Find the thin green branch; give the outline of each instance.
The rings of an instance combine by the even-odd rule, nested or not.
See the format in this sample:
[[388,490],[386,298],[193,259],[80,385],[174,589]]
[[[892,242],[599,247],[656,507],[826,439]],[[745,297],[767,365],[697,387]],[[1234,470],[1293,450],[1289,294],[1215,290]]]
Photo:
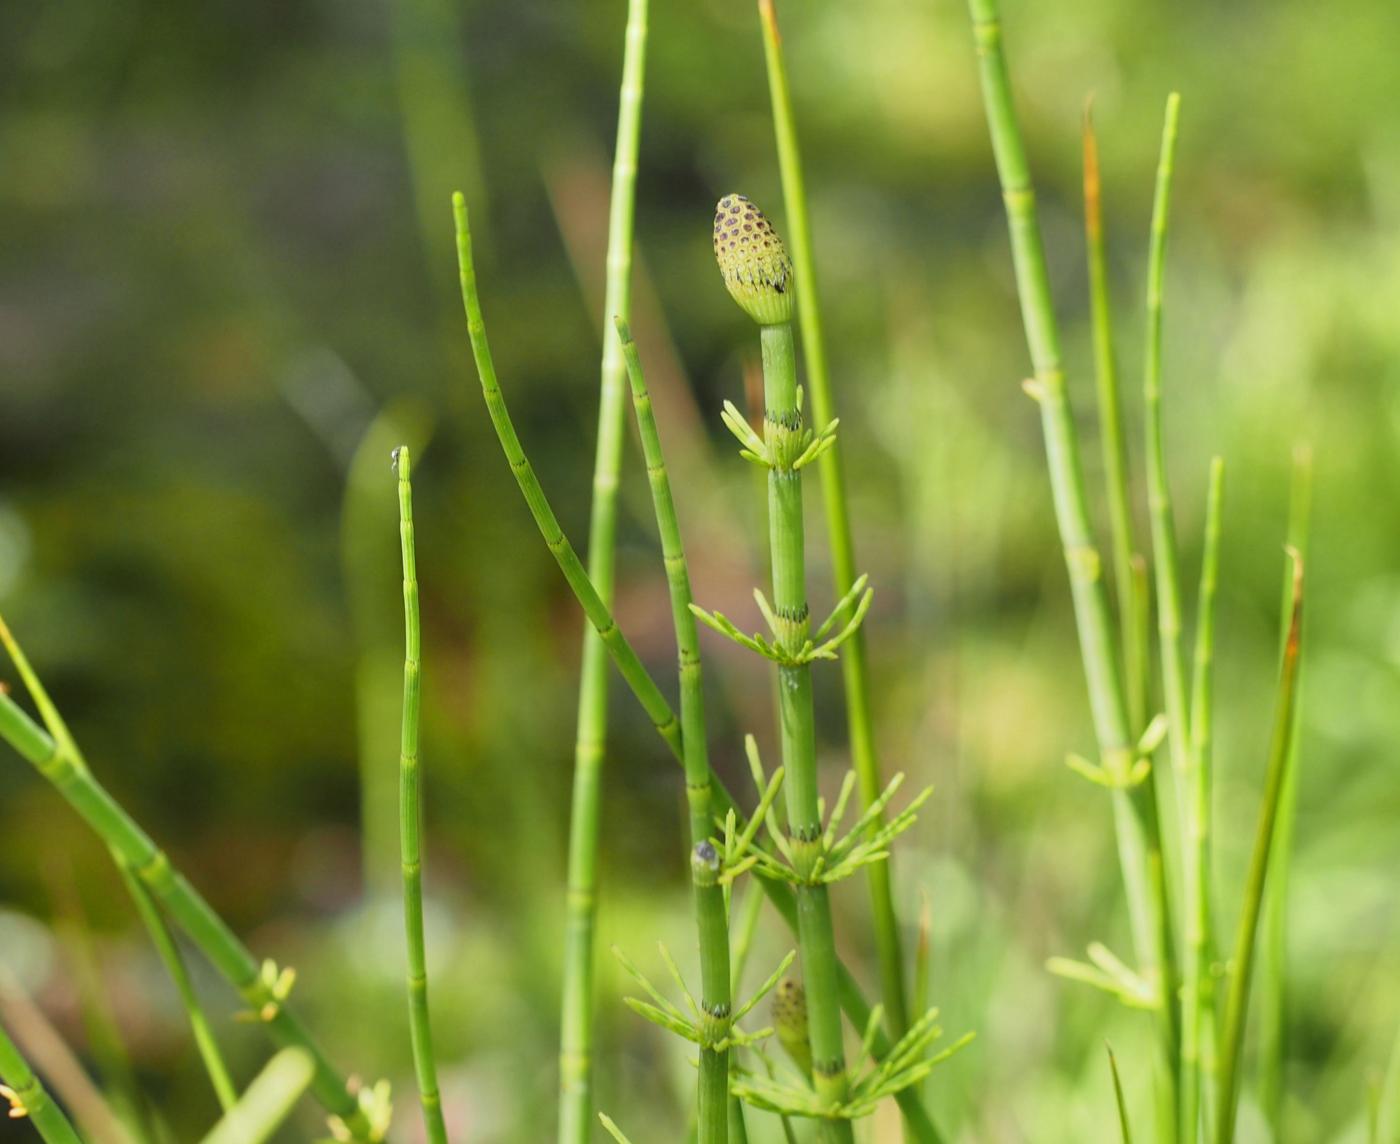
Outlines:
[[[827,425],[836,418],[830,383],[804,177],[793,112],[792,100],[773,0],[758,0],[790,251],[797,287],[796,300],[807,382],[815,425]],[[854,631],[841,657],[852,765],[856,773],[863,807],[868,807],[883,789],[875,739],[867,651],[863,631]],[[889,862],[872,863],[867,870],[883,1003],[890,1032],[896,1040],[907,1030],[909,1021],[899,923],[894,906]],[[841,450],[828,448],[818,461],[836,594],[842,596],[849,592],[858,577]],[[878,819],[870,824],[873,832],[882,824]]]
[[311,1081],[315,1066],[311,1058],[303,1050],[288,1048],[275,1055],[253,1081],[238,1101],[203,1139],[202,1144],[260,1144],[269,1139],[286,1120]]
[[423,915],[422,790],[419,742],[421,699],[421,630],[411,483],[411,454],[407,446],[399,446],[392,455],[397,478],[403,584],[405,643],[399,778],[400,840],[407,961],[406,985],[414,1065],[427,1136],[431,1144],[446,1144],[447,1139],[430,1017]]
[[[585,1144],[593,1128],[592,1060],[597,866],[602,770],[606,748],[609,647],[590,622],[583,629],[568,861],[559,1065],[560,1075],[558,1138],[560,1144]],[[629,0],[610,202],[604,297],[604,328],[597,438],[588,547],[588,574],[603,605],[610,605],[613,594],[617,498],[627,400],[624,367],[616,340],[605,328],[613,315],[630,317],[635,187],[646,53],[648,0]]]
[[280,1046],[306,1048],[316,1064],[311,1091],[323,1106],[342,1121],[353,1140],[372,1140],[370,1123],[347,1088],[346,1080],[333,1068],[301,1022],[274,993],[257,960],[142,829],[92,775],[67,730],[2,619],[0,636],[51,728],[46,733],[7,695],[0,693],[0,735],[42,774],[114,853],[124,861],[217,970],[240,993],[267,1026],[269,1034]]
[[1265,777],[1263,798],[1231,962],[1220,1058],[1220,1082],[1217,1106],[1216,1144],[1232,1144],[1235,1134],[1241,1061],[1258,924],[1265,888],[1296,726],[1294,715],[1302,634],[1303,562],[1297,550],[1288,550],[1292,567],[1290,616],[1281,663],[1276,712]]
[[1211,464],[1198,606],[1192,689],[1191,740],[1187,779],[1187,800],[1183,806],[1186,840],[1183,856],[1185,901],[1184,936],[1186,946],[1182,996],[1181,1131],[1183,1140],[1190,1144],[1198,1138],[1205,1085],[1205,1043],[1215,1032],[1213,991],[1210,972],[1213,942],[1211,896],[1213,697],[1215,606],[1218,579],[1225,464],[1218,456]]
[[8,1102],[8,1116],[14,1119],[27,1117],[46,1144],[81,1144],[81,1140],[62,1110],[52,1099],[4,1029],[0,1026],[0,1083],[0,1098]]

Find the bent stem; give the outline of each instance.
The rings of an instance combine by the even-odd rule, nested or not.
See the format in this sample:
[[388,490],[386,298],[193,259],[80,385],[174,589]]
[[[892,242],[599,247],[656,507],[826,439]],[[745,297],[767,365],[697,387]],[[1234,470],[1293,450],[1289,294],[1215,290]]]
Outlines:
[[1290,616],[1280,670],[1277,704],[1265,779],[1264,792],[1231,963],[1229,985],[1221,1043],[1216,1144],[1230,1144],[1234,1139],[1240,1068],[1258,923],[1287,774],[1296,724],[1294,717],[1302,636],[1303,564],[1297,549],[1288,550],[1292,567]]
[[684,771],[692,848],[692,884],[698,929],[702,988],[700,1004],[715,1034],[710,1045],[701,1044],[698,1092],[698,1144],[725,1144],[728,1134],[729,1049],[715,1047],[726,1038],[732,1010],[728,921],[724,890],[709,859],[718,859],[710,839],[713,817],[698,631],[685,555],[659,434],[635,343],[624,318],[616,318],[617,338],[626,363],[660,538],[677,642]]
[[14,1119],[27,1117],[46,1144],[81,1144],[81,1140],[62,1110],[52,1099],[4,1029],[0,1026],[0,1083],[0,1097],[6,1100],[9,1106],[8,1115]]
[[[589,622],[583,632],[568,859],[559,1065],[560,1075],[558,1139],[561,1144],[584,1144],[592,1129],[592,1057],[597,869],[601,774],[606,746],[609,649]],[[635,184],[647,30],[648,0],[629,0],[610,206],[604,306],[604,326],[613,314],[629,317]],[[613,592],[617,498],[626,406],[624,368],[616,339],[604,333],[597,438],[588,547],[588,573],[603,604],[610,605]]]
[[[814,423],[828,425],[836,417],[829,376],[803,170],[794,121],[792,101],[773,0],[758,0],[790,251],[797,285],[796,305]],[[868,808],[883,789],[875,740],[867,653],[863,629],[857,629],[844,646],[840,659],[847,712],[849,744],[863,810]],[[883,1001],[889,1031],[896,1040],[908,1029],[908,1011],[899,925],[893,902],[889,862],[869,864],[867,871]],[[857,577],[853,537],[840,449],[828,449],[818,460],[836,597],[841,597],[850,591]],[[871,821],[870,832],[877,831],[884,822],[882,814]]]
[[368,1116],[300,1021],[285,1005],[285,990],[278,990],[253,955],[143,830],[92,775],[60,716],[4,622],[0,619],[0,640],[7,648],[47,724],[48,732],[39,726],[7,695],[0,693],[0,735],[50,782],[96,834],[134,873],[218,971],[239,992],[279,1045],[306,1049],[316,1064],[311,1091],[354,1140],[371,1141],[375,1138]]
[[447,1140],[429,1012],[422,890],[422,801],[419,741],[421,698],[421,631],[412,500],[410,450],[404,445],[394,450],[393,461],[397,477],[403,583],[405,637],[399,791],[400,837],[407,963],[406,982],[414,1066],[427,1135],[431,1144],[444,1144]]

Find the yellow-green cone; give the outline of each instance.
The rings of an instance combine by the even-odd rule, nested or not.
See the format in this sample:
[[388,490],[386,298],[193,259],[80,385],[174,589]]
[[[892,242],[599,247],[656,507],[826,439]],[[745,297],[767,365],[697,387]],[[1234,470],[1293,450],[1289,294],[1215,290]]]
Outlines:
[[793,291],[795,283],[791,262],[782,241],[763,212],[742,195],[730,194],[721,199],[716,208],[713,241],[716,258],[727,288],[736,302],[761,326],[791,322],[794,312]]
[[784,977],[775,988],[771,1005],[772,1018],[778,1040],[805,1077],[810,1078],[812,1063],[810,1046],[806,995],[804,987],[791,977]]

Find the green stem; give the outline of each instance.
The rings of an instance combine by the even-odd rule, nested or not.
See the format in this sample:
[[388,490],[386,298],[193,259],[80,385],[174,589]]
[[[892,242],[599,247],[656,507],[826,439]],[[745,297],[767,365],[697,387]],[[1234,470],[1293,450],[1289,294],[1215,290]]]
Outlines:
[[[1056,517],[1071,585],[1077,627],[1097,741],[1104,766],[1110,775],[1126,776],[1133,754],[1125,698],[1114,652],[1111,617],[1101,575],[1101,559],[1093,539],[1076,430],[1067,395],[1047,266],[1038,225],[1034,192],[1012,97],[997,0],[969,0],[991,139],[1004,198],[1026,338],[1034,370],[1034,393],[1040,409]],[[1124,881],[1138,957],[1149,964],[1169,942],[1157,940],[1164,914],[1162,899],[1153,900],[1149,850],[1155,848],[1155,809],[1151,787],[1143,783],[1134,794],[1118,789],[1114,794],[1114,812]]]
[[4,1029],[0,1026],[0,1079],[10,1091],[4,1094],[9,1099],[12,1110],[22,1110],[20,1114],[28,1117],[41,1138],[49,1144],[81,1144],[81,1140],[62,1110],[52,1099]]
[[[836,417],[829,376],[803,170],[794,121],[792,102],[773,0],[758,0],[787,225],[788,246],[797,283],[796,302],[813,421],[824,426]],[[875,740],[867,650],[863,629],[858,629],[842,648],[840,659],[846,702],[850,751],[863,807],[868,807],[883,790]],[[870,863],[867,871],[883,1001],[889,1030],[896,1040],[904,1034],[909,1022],[899,924],[894,906],[889,861]],[[828,449],[818,460],[836,598],[844,597],[856,579],[854,544],[844,477],[842,450]],[[873,819],[869,830],[878,830],[884,818]]]
[[[41,773],[106,844],[134,873],[219,972],[238,991],[255,1012],[268,1014],[264,1021],[273,1040],[283,1046],[308,1050],[317,1066],[311,1088],[317,1100],[332,1114],[340,1118],[355,1140],[370,1140],[370,1124],[341,1076],[328,1061],[299,1019],[273,996],[253,955],[143,830],[91,774],[64,729],[59,735],[67,745],[61,747],[8,696],[0,693],[0,735]],[[18,651],[6,626],[0,620],[0,637],[14,656]],[[46,695],[41,706],[50,707]]]
[[[1263,919],[1264,939],[1261,955],[1259,999],[1259,1076],[1260,1102],[1276,1139],[1281,1138],[1286,1045],[1287,925],[1287,902],[1297,799],[1297,761],[1300,733],[1300,716],[1304,679],[1300,663],[1294,727],[1281,797],[1275,847],[1270,862]],[[1301,446],[1295,453],[1290,500],[1288,542],[1306,561],[1311,507],[1312,459],[1310,449]],[[1290,603],[1286,589],[1283,603],[1285,624]]]
[[1274,725],[1265,778],[1264,793],[1232,957],[1220,1057],[1220,1081],[1217,1108],[1216,1144],[1230,1144],[1234,1139],[1240,1068],[1257,931],[1282,798],[1296,729],[1295,710],[1302,629],[1303,565],[1297,550],[1289,550],[1292,567],[1290,618],[1283,652]]
[[1129,467],[1111,308],[1102,209],[1101,182],[1097,143],[1090,108],[1086,105],[1083,129],[1083,172],[1086,239],[1098,409],[1109,516],[1116,593],[1121,629],[1122,650],[1130,728],[1140,733],[1147,723],[1147,694],[1146,646],[1133,615],[1136,597],[1134,563],[1136,545],[1131,506]]
[[[584,1144],[592,1130],[592,1058],[596,903],[601,774],[606,746],[609,649],[590,622],[583,631],[569,843],[560,1047],[559,1144]],[[647,31],[648,0],[629,0],[609,216],[599,414],[588,547],[588,572],[602,603],[610,605],[613,593],[617,496],[626,409],[624,369],[616,338],[605,335],[611,315],[629,316],[636,172]]]
[[[780,323],[761,327],[765,391],[765,438],[769,453],[769,528],[774,610],[787,629],[782,649],[795,655],[805,642],[810,625],[805,586],[804,519],[801,472],[791,466],[796,457],[793,444],[801,435],[802,415],[798,401],[792,323]],[[837,985],[834,933],[826,885],[804,881],[797,886],[799,948],[807,999],[814,1078],[818,1095],[827,1103],[838,1104],[845,1101],[848,1087]],[[779,717],[785,782],[784,791],[795,869],[805,877],[821,852],[822,823],[820,816],[814,716],[810,663],[779,665]],[[825,1136],[832,1141],[852,1139],[849,1121],[825,1120]]]
[[1184,806],[1188,845],[1184,848],[1185,910],[1184,932],[1186,949],[1182,1011],[1182,1138],[1190,1144],[1198,1138],[1204,1087],[1203,1041],[1214,1032],[1212,989],[1210,983],[1211,915],[1210,891],[1211,879],[1213,703],[1213,677],[1215,606],[1218,578],[1224,470],[1223,461],[1216,457],[1211,465],[1200,585],[1192,688],[1191,741],[1188,776],[1188,801]]
[[113,856],[131,897],[161,960],[176,989],[190,1025],[193,1038],[222,1110],[227,1112],[237,1100],[237,1094],[207,1017],[190,978],[186,965],[173,936],[153,899],[141,881],[118,855]]
[[[624,318],[616,318],[618,342],[626,364],[660,538],[677,643],[684,770],[692,850],[692,883],[698,927],[702,984],[701,1007],[713,1028],[712,1044],[720,1042],[727,1036],[732,1008],[729,930],[724,888],[715,880],[719,859],[710,841],[714,820],[697,621],[691,609],[693,598],[680,530],[658,430],[636,346]],[[701,1046],[698,1108],[699,1144],[725,1144],[728,1138],[730,1053]]]
[[299,1049],[284,1049],[273,1057],[253,1081],[240,1099],[204,1138],[201,1144],[262,1144],[272,1136],[288,1117],[311,1081],[314,1065],[309,1056]]
[[414,1065],[427,1136],[431,1144],[444,1144],[447,1140],[429,1012],[422,887],[422,801],[419,735],[421,700],[421,631],[411,484],[411,458],[409,448],[402,445],[393,452],[398,488],[405,628],[399,800],[400,816],[400,843],[407,956],[406,983]]
[[[459,193],[453,198],[464,308],[484,399],[501,447],[533,518],[572,592],[594,627],[600,632],[617,668],[677,760],[684,761],[680,723],[593,586],[579,558],[562,530],[519,440],[501,391],[484,325],[472,256],[472,243],[465,200]],[[871,1010],[852,974],[837,961],[837,986],[841,1004],[855,1028],[866,1028]],[[908,1087],[895,1096],[909,1125],[920,1144],[935,1144],[940,1138],[915,1091]],[[762,877],[759,882],[790,929],[798,929],[796,899],[785,883]],[[738,804],[711,770],[713,813],[721,819]],[[877,1060],[885,1057],[893,1046],[883,1031],[878,1031],[871,1047]]]

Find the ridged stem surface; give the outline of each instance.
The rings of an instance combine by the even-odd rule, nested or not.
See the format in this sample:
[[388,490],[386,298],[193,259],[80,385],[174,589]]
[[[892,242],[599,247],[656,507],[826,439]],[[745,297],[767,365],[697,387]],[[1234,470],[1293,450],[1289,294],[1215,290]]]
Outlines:
[[[4,1029],[0,1026],[0,1080],[11,1090],[10,1109],[15,1109],[15,1101],[46,1144],[82,1144],[81,1140],[62,1110],[52,1099]],[[0,1117],[9,1114],[4,1105],[0,1103]]]

